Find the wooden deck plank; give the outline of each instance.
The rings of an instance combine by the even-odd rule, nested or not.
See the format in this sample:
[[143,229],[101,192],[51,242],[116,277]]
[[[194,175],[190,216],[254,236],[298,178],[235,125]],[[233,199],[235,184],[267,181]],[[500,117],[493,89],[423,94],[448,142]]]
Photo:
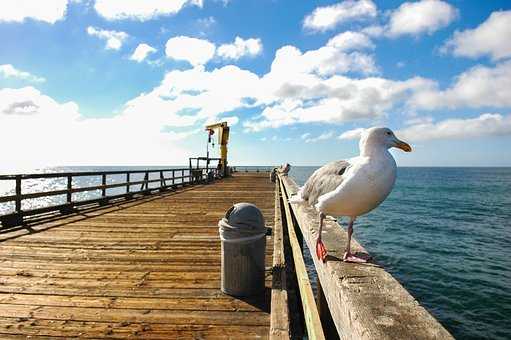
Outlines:
[[[133,337],[163,339],[176,338],[268,338],[270,324],[269,304],[272,279],[269,269],[266,278],[267,289],[264,295],[248,299],[237,299],[220,293],[220,246],[217,223],[231,205],[238,202],[251,202],[259,207],[269,225],[273,224],[275,187],[266,174],[242,174],[207,185],[185,188],[176,192],[167,192],[129,202],[125,202],[32,226],[30,232],[24,229],[0,234],[0,338],[33,337],[101,337],[120,338]],[[270,237],[266,251],[266,266],[272,268],[273,241]]]
[[25,335],[17,335],[22,331],[33,338],[48,339],[77,337],[82,338],[101,338],[105,337],[117,339],[128,338],[159,339],[188,339],[192,338],[199,339],[208,338],[225,339],[241,339],[262,338],[266,336],[267,328],[263,326],[253,326],[249,329],[233,325],[195,325],[153,324],[126,322],[122,323],[100,322],[67,321],[55,320],[43,320],[31,318],[20,319],[12,318],[0,318],[0,333],[3,339],[26,339]]

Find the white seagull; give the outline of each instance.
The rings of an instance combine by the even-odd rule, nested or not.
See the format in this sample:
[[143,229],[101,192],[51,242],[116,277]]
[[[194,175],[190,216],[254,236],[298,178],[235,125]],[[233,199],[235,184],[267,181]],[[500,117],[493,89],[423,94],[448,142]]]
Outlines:
[[350,218],[348,229],[348,239],[343,261],[348,262],[367,262],[367,260],[351,253],[350,248],[351,237],[353,232],[353,224],[356,218],[376,208],[390,193],[394,185],[396,177],[396,163],[388,148],[396,147],[408,152],[412,150],[410,145],[398,139],[389,128],[374,127],[364,130],[359,143],[360,155],[350,159],[331,162],[323,166],[314,172],[295,196],[291,197],[290,202],[295,203],[304,202],[316,208],[319,213],[319,231],[316,246],[316,255],[324,262],[327,255],[326,249],[321,239],[323,221],[326,215],[337,217],[345,216]]

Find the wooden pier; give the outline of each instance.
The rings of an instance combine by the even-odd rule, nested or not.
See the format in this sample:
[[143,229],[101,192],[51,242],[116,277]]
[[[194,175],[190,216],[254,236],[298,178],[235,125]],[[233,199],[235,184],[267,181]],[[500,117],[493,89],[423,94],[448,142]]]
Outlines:
[[[234,203],[242,201],[254,203],[261,209],[269,225],[273,225],[275,188],[266,174],[241,174],[206,185],[192,186],[90,211],[85,211],[49,222],[1,234],[0,251],[0,338],[18,335],[28,336],[113,338],[140,337],[167,339],[198,338],[225,338],[268,337],[270,327],[271,272],[268,270],[267,291],[265,295],[249,299],[238,299],[220,293],[220,247],[217,222]],[[268,269],[271,269],[273,246],[270,238],[267,251]]]
[[[20,189],[3,201],[16,200],[16,212],[5,219],[6,225],[0,228],[0,338],[140,338],[163,339],[245,339],[253,338],[300,339],[307,333],[309,339],[451,339],[450,335],[400,284],[381,268],[375,265],[347,264],[338,259],[346,238],[345,231],[328,221],[324,239],[333,257],[324,265],[312,255],[319,280],[318,295],[314,297],[305,266],[303,252],[304,245],[312,247],[317,226],[316,214],[312,208],[287,204],[287,199],[298,190],[296,184],[290,177],[279,175],[273,184],[268,173],[236,173],[232,176],[205,183],[193,180],[191,170],[187,175],[182,171],[180,185],[169,184],[160,171],[160,187],[154,190],[147,183],[159,181],[147,175],[135,185],[146,185],[135,193],[130,192],[130,182],[125,193],[108,200],[105,190],[110,187],[122,187],[128,183],[110,184],[102,177],[102,198],[89,202],[94,204],[77,208],[71,198],[73,191],[83,190],[67,186],[67,202],[56,211],[49,209],[39,211],[51,214],[38,218],[36,213],[21,211],[23,196]],[[266,261],[266,289],[264,294],[249,298],[235,298],[220,292],[220,245],[217,222],[233,204],[239,202],[255,203],[262,211],[267,225],[272,227],[272,235],[267,238]]]

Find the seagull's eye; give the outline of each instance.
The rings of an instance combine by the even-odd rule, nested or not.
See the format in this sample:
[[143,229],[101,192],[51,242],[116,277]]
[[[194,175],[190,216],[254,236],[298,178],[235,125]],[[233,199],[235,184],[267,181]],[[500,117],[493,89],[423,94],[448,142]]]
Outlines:
[[389,136],[393,135],[392,134],[392,132],[388,131],[385,133]]

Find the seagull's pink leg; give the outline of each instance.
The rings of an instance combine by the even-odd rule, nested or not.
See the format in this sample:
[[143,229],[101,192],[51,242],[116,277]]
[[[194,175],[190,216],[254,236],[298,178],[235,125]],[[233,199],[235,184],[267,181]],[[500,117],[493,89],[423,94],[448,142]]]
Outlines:
[[327,251],[321,239],[322,235],[323,219],[324,221],[325,216],[326,215],[320,212],[319,215],[319,230],[316,245],[316,254],[319,259],[324,263],[327,255]]
[[345,253],[343,257],[343,261],[345,262],[360,263],[365,263],[368,261],[365,259],[357,256],[351,253],[350,248],[351,250],[351,239],[353,231],[353,224],[355,220],[353,216],[350,220],[348,228],[348,239]]

